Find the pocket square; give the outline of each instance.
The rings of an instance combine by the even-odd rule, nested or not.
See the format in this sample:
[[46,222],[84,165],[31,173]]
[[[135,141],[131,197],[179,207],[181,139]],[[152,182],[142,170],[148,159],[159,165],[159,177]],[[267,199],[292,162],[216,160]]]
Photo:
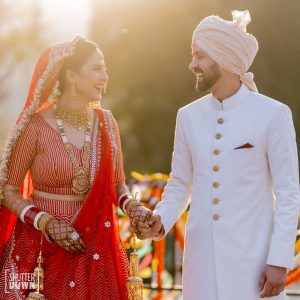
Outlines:
[[234,150],[242,149],[253,148],[254,146],[248,143],[245,144],[238,147],[234,148]]

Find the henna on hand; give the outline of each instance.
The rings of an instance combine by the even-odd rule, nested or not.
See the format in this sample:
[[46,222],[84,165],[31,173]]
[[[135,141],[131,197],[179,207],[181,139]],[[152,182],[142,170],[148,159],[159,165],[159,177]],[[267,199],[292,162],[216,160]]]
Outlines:
[[165,235],[165,230],[163,225],[161,221],[161,217],[158,215],[153,215],[149,218],[147,223],[137,222],[138,231],[137,234],[138,238],[142,240],[144,239],[151,238],[158,240],[162,239]]
[[11,185],[6,184],[4,187],[4,199],[2,203],[4,207],[5,207],[9,210],[14,214],[20,217],[22,211],[29,203],[29,201],[23,198],[19,193],[19,188]]
[[116,188],[117,194],[117,198],[121,197],[119,196],[126,193],[129,193],[129,189],[128,188],[124,182],[119,182],[121,183],[117,183]]
[[131,225],[134,232],[139,233],[139,229],[137,225],[138,222],[147,223],[150,218],[152,215],[153,214],[152,211],[145,207],[141,205],[140,205],[132,208],[131,210],[127,211],[128,216],[130,219]]
[[57,219],[52,219],[47,223],[46,228],[46,232],[53,241],[60,246],[66,250],[73,253],[83,253],[86,248],[86,246],[80,237],[76,240],[72,239],[71,235],[73,232],[77,232],[70,224],[56,220]]

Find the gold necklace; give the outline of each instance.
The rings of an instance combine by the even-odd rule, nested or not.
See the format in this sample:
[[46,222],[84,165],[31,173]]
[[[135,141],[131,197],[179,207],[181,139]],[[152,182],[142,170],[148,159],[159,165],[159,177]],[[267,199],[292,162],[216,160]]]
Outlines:
[[84,146],[83,151],[82,165],[80,165],[76,158],[70,142],[69,142],[64,130],[62,120],[56,117],[56,123],[61,135],[65,148],[65,149],[69,156],[73,166],[75,173],[75,177],[72,182],[72,190],[77,194],[84,194],[88,192],[90,188],[89,173],[89,162],[91,151],[91,120],[87,123]]
[[88,123],[91,119],[90,113],[89,113],[88,109],[72,109],[68,107],[60,105],[54,105],[53,107],[57,119],[61,119],[64,123],[66,123],[79,130],[80,129],[84,127],[87,127]]

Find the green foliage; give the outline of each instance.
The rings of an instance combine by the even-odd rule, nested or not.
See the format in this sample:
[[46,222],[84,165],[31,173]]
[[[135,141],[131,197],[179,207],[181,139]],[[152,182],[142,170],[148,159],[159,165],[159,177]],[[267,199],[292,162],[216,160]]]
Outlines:
[[1,26],[0,35],[0,45],[1,49],[0,54],[0,62],[1,66],[0,79],[0,101],[4,99],[5,91],[5,82],[17,67],[19,63],[27,59],[29,54],[32,54],[32,49],[42,49],[45,43],[40,33],[44,30],[40,19],[41,13],[40,6],[35,4],[31,1],[27,1],[27,4],[19,3],[19,5],[15,5],[15,3],[3,0],[0,0],[0,22]]
[[299,41],[300,33],[300,0],[257,0],[249,1],[233,0],[229,1],[213,0],[208,1],[198,0],[175,0],[171,1],[153,0],[113,0],[108,7],[104,3],[95,0],[91,25],[91,38],[97,41],[104,52],[110,78],[108,93],[105,97],[104,106],[112,109],[119,123],[121,131],[126,172],[136,169],[142,172],[169,172],[173,142],[176,113],[180,107],[202,96],[194,90],[195,80],[188,68],[191,58],[190,51],[191,34],[201,19],[209,15],[215,14],[231,20],[231,10],[235,9],[242,10],[249,9],[253,20],[248,27],[248,31],[256,36],[259,42],[260,50],[251,70],[255,75],[256,82],[260,92],[291,105],[298,130],[300,125],[297,119],[298,110],[299,62],[300,45]]
[[[0,77],[0,103],[1,105],[7,101],[9,90],[12,89],[11,82],[13,75],[20,70],[20,63],[26,62],[30,61],[29,57],[36,57],[40,51],[44,48],[47,43],[42,35],[44,28],[41,18],[41,12],[40,5],[33,0],[29,0],[24,2],[18,0],[19,4],[14,1],[0,0]],[[0,154],[8,130],[7,125],[9,117],[8,112],[0,111],[0,117],[2,124],[0,131]],[[26,76],[30,76],[32,71],[26,74]],[[22,105],[25,99],[22,99]]]

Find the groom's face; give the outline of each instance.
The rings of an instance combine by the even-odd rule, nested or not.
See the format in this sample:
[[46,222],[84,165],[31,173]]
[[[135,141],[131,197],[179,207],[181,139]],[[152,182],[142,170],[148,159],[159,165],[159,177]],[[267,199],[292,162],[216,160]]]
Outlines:
[[189,69],[195,74],[197,83],[196,84],[196,89],[199,91],[207,91],[211,89],[220,78],[221,74],[219,66],[213,59],[204,52],[196,45],[192,44],[192,61],[190,64]]

